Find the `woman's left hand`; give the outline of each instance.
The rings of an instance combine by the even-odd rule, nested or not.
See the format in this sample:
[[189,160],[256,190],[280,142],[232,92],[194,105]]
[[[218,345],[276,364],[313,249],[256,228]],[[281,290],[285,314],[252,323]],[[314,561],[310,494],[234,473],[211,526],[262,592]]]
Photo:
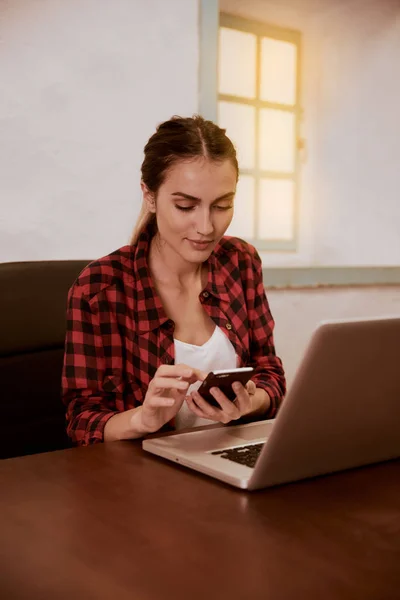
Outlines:
[[256,386],[253,381],[249,381],[245,387],[239,382],[234,383],[232,387],[236,394],[236,397],[234,401],[229,400],[221,390],[215,387],[211,388],[210,392],[218,403],[220,408],[215,407],[208,403],[197,391],[193,391],[186,399],[188,405],[191,411],[199,417],[212,420],[226,424],[233,420],[236,420],[254,411],[253,398],[256,392]]

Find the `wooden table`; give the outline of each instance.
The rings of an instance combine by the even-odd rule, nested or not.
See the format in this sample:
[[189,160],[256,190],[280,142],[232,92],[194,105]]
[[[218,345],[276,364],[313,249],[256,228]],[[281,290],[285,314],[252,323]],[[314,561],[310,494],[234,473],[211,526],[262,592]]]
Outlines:
[[7,460],[0,462],[0,598],[6,600],[111,600],[196,599],[347,600],[395,600],[400,598],[400,460],[258,492],[243,492],[143,452],[139,442],[117,442]]

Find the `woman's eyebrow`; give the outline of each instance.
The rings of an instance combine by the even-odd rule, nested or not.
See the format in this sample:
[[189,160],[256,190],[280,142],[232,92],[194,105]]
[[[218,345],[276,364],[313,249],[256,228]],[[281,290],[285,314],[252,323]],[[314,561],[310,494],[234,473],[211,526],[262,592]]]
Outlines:
[[[181,192],[175,192],[171,194],[174,196],[179,196],[188,200],[196,201],[200,202],[201,200],[200,198]],[[216,198],[214,202],[219,201],[230,198],[231,197],[235,195],[234,191],[225,194],[217,198]]]

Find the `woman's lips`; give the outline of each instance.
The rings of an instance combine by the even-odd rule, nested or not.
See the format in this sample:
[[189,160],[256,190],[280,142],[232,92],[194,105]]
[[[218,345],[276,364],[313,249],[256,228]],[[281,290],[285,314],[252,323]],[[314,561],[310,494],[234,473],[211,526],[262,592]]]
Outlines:
[[208,248],[212,242],[212,240],[208,240],[204,241],[187,239],[194,249],[199,250],[204,250]]

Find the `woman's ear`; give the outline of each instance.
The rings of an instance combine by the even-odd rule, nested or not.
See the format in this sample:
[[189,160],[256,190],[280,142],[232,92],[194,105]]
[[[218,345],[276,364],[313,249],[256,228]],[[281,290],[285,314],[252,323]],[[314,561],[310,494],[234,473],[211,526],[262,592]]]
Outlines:
[[154,213],[156,212],[156,209],[155,194],[149,190],[145,183],[141,180],[141,187],[143,195],[143,199],[149,212]]

